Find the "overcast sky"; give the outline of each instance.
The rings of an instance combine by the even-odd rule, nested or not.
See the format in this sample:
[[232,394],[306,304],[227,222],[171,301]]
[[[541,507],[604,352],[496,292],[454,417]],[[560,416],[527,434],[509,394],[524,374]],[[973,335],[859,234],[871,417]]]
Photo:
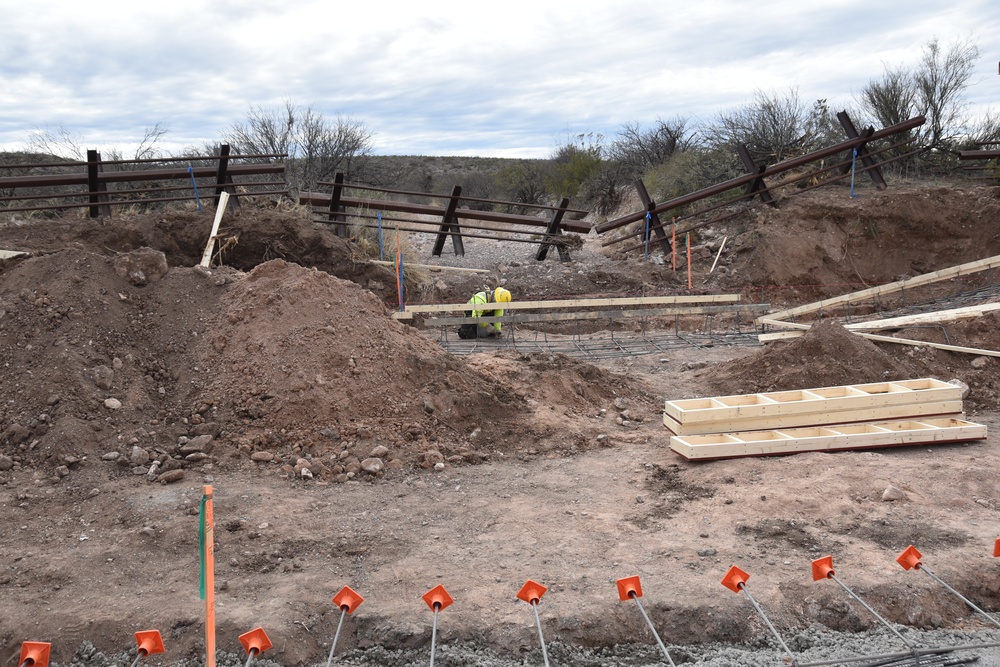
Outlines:
[[804,102],[826,97],[834,111],[851,106],[858,91],[888,66],[916,66],[923,45],[935,37],[946,46],[960,39],[971,40],[982,50],[967,97],[977,112],[999,105],[1000,3],[996,0],[774,0],[624,0],[388,1],[378,0],[160,0],[0,0],[0,149],[21,149],[33,130],[65,128],[87,148],[128,147],[156,122],[170,129],[163,146],[173,152],[215,141],[253,105],[278,106],[285,100],[360,119],[373,131],[377,153],[544,157],[573,133],[594,132],[613,137],[622,123],[686,117],[696,123],[747,103],[756,91],[779,93],[795,89]]

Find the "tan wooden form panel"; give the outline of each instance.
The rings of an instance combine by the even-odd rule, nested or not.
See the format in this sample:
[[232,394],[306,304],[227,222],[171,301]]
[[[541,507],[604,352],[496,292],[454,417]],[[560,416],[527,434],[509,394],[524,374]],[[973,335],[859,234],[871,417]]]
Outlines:
[[987,438],[986,426],[954,418],[942,418],[824,426],[801,428],[727,433],[693,436],[672,436],[670,448],[688,460],[700,460],[795,453],[810,451],[827,451],[922,444],[938,444]]
[[876,409],[884,407],[918,403],[961,401],[961,388],[932,378],[919,378],[907,380],[826,387],[802,390],[773,392],[666,401],[664,414],[680,424],[715,423],[768,418],[779,418],[792,415],[810,415],[849,410]]

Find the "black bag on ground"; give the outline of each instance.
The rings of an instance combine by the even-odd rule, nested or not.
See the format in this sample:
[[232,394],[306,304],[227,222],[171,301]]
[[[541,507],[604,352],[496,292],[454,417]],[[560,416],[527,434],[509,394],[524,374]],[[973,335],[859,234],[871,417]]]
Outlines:
[[[477,325],[473,323],[468,323],[460,326],[458,334],[461,339],[473,339],[478,337]],[[465,311],[465,317],[472,317],[472,311]]]

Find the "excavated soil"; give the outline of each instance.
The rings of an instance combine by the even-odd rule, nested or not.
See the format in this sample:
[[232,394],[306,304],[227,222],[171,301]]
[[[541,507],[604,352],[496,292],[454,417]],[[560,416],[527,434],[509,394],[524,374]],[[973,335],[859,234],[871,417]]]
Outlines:
[[[964,605],[893,561],[900,550],[915,543],[934,571],[989,610],[1000,606],[993,546],[1000,531],[996,485],[999,363],[992,357],[875,343],[851,335],[829,315],[804,337],[763,347],[704,346],[596,361],[507,349],[458,357],[443,349],[434,333],[391,319],[396,277],[328,229],[281,207],[226,216],[221,267],[199,268],[211,215],[182,211],[101,219],[9,220],[0,225],[0,248],[31,253],[0,262],[0,526],[0,662],[14,664],[23,640],[53,641],[53,660],[67,663],[84,641],[109,654],[129,645],[134,631],[156,626],[168,645],[163,662],[198,659],[204,650],[198,582],[198,517],[204,484],[214,487],[219,649],[238,653],[237,635],[259,625],[268,630],[282,665],[324,661],[340,615],[329,599],[344,584],[367,598],[347,622],[338,650],[402,651],[429,646],[432,617],[419,596],[442,583],[457,601],[440,615],[438,642],[474,646],[511,660],[538,658],[534,617],[514,595],[529,577],[550,587],[539,610],[547,640],[592,653],[555,664],[648,664],[657,660],[641,615],[617,599],[615,579],[641,574],[645,608],[669,645],[752,642],[767,630],[747,603],[718,584],[731,564],[753,573],[751,589],[781,630],[796,634],[812,626],[848,632],[870,629],[875,620],[830,582],[811,582],[810,560],[832,553],[840,576],[888,619],[915,628],[975,629]],[[753,207],[698,233],[692,255],[693,292],[729,293],[776,306],[800,303],[999,254],[995,188],[913,185],[851,198],[836,189],[785,200],[779,209]],[[691,463],[672,453],[661,418],[663,400],[914,378],[960,379],[970,387],[966,411],[992,430],[988,440],[965,444]],[[408,239],[409,261],[490,269],[489,276],[440,271],[409,277],[410,301],[461,301],[486,282],[503,282],[517,298],[686,293],[686,266],[624,253],[593,235],[566,261],[535,262],[532,245],[468,240],[464,257],[429,258],[429,239]],[[905,332],[905,337],[1000,350],[997,315]],[[990,270],[854,310],[851,316],[937,299],[1000,282]],[[625,658],[607,647],[631,643],[643,657]],[[696,333],[705,323],[693,319],[679,323]],[[901,492],[895,501],[882,500],[888,486]],[[725,238],[716,270],[708,271]]]

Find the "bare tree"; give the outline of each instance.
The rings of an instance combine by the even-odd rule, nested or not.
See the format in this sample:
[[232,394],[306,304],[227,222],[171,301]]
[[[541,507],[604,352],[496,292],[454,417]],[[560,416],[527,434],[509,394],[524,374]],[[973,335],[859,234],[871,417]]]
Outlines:
[[644,129],[636,121],[623,124],[619,130],[617,138],[610,148],[610,158],[620,164],[623,170],[635,177],[650,169],[665,163],[673,154],[689,147],[691,139],[688,135],[686,118],[676,117],[667,121],[658,118],[652,126]]
[[944,53],[936,38],[925,44],[920,63],[914,75],[914,79],[921,109],[928,121],[926,143],[932,147],[936,147],[956,136],[966,120],[964,116],[967,106],[962,96],[969,83],[979,50],[975,44],[968,40],[955,41]]
[[912,74],[902,67],[892,68],[886,67],[882,77],[871,81],[862,89],[859,101],[864,112],[872,118],[881,127],[886,127],[900,123],[917,115],[917,95],[915,83]]
[[808,113],[801,101],[796,90],[792,89],[786,95],[768,94],[757,90],[751,104],[731,112],[720,114],[715,124],[705,128],[704,133],[710,146],[719,147],[725,146],[732,147],[740,143],[745,144],[758,163],[770,164],[801,153],[808,139],[807,126]]
[[332,177],[337,171],[358,172],[359,160],[372,154],[372,134],[362,121],[338,114],[333,122],[329,121],[322,112],[310,106],[300,107],[287,100],[282,108],[252,107],[244,120],[233,124],[223,138],[240,154],[286,154],[288,158],[286,172],[291,188],[297,190],[309,190],[315,188],[317,182]]

